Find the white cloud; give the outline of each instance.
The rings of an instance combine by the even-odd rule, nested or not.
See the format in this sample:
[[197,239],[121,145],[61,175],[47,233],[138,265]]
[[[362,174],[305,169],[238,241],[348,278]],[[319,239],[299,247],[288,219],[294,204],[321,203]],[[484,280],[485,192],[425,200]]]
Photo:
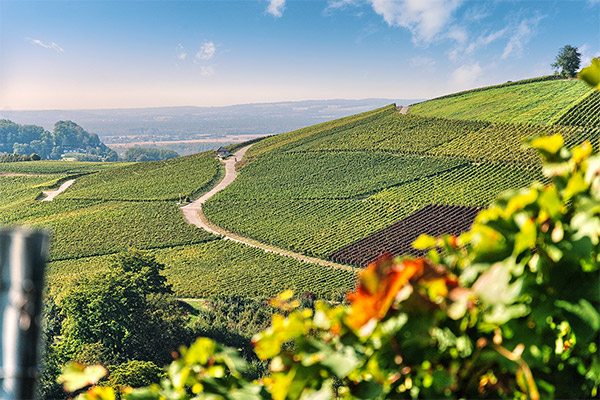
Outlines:
[[448,31],[446,35],[448,38],[452,39],[458,43],[461,44],[465,43],[468,39],[468,34],[465,28],[457,26],[453,26],[448,29]]
[[[578,51],[580,52],[581,56],[581,66],[582,68],[586,67],[590,65],[593,58],[600,58],[600,50],[595,51],[591,50],[589,45],[588,44],[584,44],[584,45],[578,47]],[[600,2],[600,0],[597,1]]]
[[203,43],[196,55],[195,58],[198,60],[210,60],[214,55],[216,51],[216,47],[212,41],[208,42]]
[[44,43],[40,40],[34,39],[27,37],[26,40],[27,40],[31,43],[48,49],[53,49],[57,51],[58,52],[62,52],[65,50],[64,49],[54,42],[52,42],[49,44]]
[[535,16],[535,17],[523,19],[513,30],[510,39],[505,47],[501,58],[505,59],[514,54],[520,55],[524,47],[533,37],[536,33],[539,22],[545,17],[541,16]]
[[478,50],[486,47],[490,44],[500,39],[508,34],[508,28],[503,29],[489,33],[484,33],[478,36],[476,40],[467,43],[466,40],[462,43],[458,42],[458,45],[453,48],[448,53],[448,58],[453,61],[456,61],[465,56],[470,56]]
[[277,18],[278,18],[282,17],[284,8],[285,8],[285,4],[286,0],[269,0],[269,4],[267,8],[266,12],[272,15]]
[[177,58],[182,61],[186,59],[187,55],[187,53],[186,53],[183,45],[182,44],[178,44],[177,49]]
[[391,26],[399,26],[409,29],[413,35],[413,42],[432,42],[437,36],[450,21],[455,10],[462,4],[463,0],[368,0],[371,4],[373,9],[377,14],[381,15],[387,24]]
[[483,71],[478,62],[474,64],[466,64],[459,67],[453,71],[452,76],[452,84],[453,88],[460,90],[465,89],[472,88],[482,75]]
[[348,6],[356,6],[358,1],[354,0],[329,0],[327,6],[324,10],[323,12],[326,16],[327,15],[334,10],[338,9],[342,9]]

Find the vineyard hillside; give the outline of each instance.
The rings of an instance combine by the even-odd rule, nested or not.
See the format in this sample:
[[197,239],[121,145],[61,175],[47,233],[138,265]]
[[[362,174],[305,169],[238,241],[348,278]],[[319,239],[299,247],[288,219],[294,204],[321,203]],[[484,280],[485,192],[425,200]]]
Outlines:
[[[474,209],[486,208],[501,192],[529,185],[533,181],[545,182],[537,155],[523,144],[530,137],[561,134],[570,146],[587,139],[597,143],[600,133],[597,118],[598,99],[583,83],[546,77],[460,93],[414,105],[406,116],[398,111],[395,105],[264,139],[251,147],[240,165],[237,181],[204,204],[204,213],[213,223],[239,235],[308,255],[359,266],[367,265],[370,255],[348,253],[360,250],[366,238],[372,242],[390,244],[386,249],[378,248],[373,254],[406,252],[401,226],[427,225],[431,232],[441,232],[453,216],[443,214],[459,207]],[[462,230],[468,229],[468,223],[461,223]]]
[[[225,189],[207,201],[202,208],[206,218],[214,225],[265,244],[360,268],[380,253],[410,253],[410,242],[424,226],[431,235],[449,230],[450,224],[459,231],[467,229],[475,212],[489,205],[502,191],[528,185],[533,181],[545,182],[537,156],[522,144],[529,136],[562,134],[570,145],[586,140],[599,141],[598,110],[600,99],[575,81],[537,79],[452,95],[413,106],[407,115],[400,113],[394,104],[382,108],[255,141],[237,165],[238,177]],[[113,254],[134,247],[152,252],[166,267],[165,273],[177,296],[201,298],[231,295],[264,298],[287,289],[337,301],[355,284],[356,268],[338,269],[309,263],[226,240],[186,223],[177,203],[195,199],[221,181],[225,170],[212,151],[163,161],[136,163],[87,163],[36,161],[0,164],[0,224],[30,225],[51,230],[52,236],[48,282],[60,286],[71,277],[104,269]],[[42,202],[43,193],[74,177],[75,183],[51,202]]]
[[512,82],[496,86],[463,92],[434,99],[414,105],[410,110],[410,114],[432,117],[441,117],[445,118],[494,122],[531,123],[543,125],[550,125],[556,122],[563,114],[567,110],[593,93],[589,87],[579,80],[554,80],[533,79],[524,81]]

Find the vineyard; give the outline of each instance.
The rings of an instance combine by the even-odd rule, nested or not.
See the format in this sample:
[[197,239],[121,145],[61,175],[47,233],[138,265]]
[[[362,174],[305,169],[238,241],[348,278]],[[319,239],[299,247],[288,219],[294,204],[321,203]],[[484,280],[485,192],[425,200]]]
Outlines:
[[[597,117],[600,97],[589,93],[578,81],[540,80],[467,92],[414,105],[408,115],[399,114],[394,105],[255,141],[239,164],[237,180],[202,206],[206,217],[217,226],[258,241],[312,256],[361,266],[382,252],[408,253],[418,225],[432,234],[466,228],[474,211],[488,205],[503,191],[529,185],[533,181],[546,182],[534,152],[522,146],[527,137],[562,134],[569,145],[588,139],[597,141],[600,134]],[[317,297],[338,300],[355,284],[354,272],[315,265],[223,240],[186,223],[176,203],[183,197],[195,198],[215,185],[225,173],[211,151],[165,161],[138,163],[17,162],[0,164],[0,223],[32,225],[52,230],[50,281],[56,284],[66,277],[103,268],[112,254],[131,247],[149,250],[167,266],[166,274],[178,297],[270,296],[284,289],[314,293]],[[76,183],[50,203],[36,201],[44,191],[71,177],[76,177]]]
[[271,151],[248,159],[235,182],[204,205],[204,213],[214,223],[240,235],[297,252],[324,258],[350,244],[397,222],[411,213],[429,204],[486,207],[503,191],[527,185],[533,181],[545,181],[533,152],[523,147],[524,140],[529,137],[562,133],[570,140],[578,140],[586,134],[597,135],[592,131],[573,127],[529,125],[452,120],[400,114],[390,107],[379,110],[358,124],[354,120],[347,130],[337,127],[326,135],[318,128],[313,136],[305,133],[294,142],[287,137],[283,146],[276,146],[275,137],[269,138]]
[[581,98],[588,95],[591,91],[585,84],[579,81],[553,80],[555,81],[540,81],[517,85],[507,85],[496,87],[491,87],[485,90],[465,92],[459,95],[440,98],[417,104],[411,107],[410,113],[425,116],[467,120],[477,120],[493,122],[530,123],[544,125],[551,124],[554,118],[570,107]]
[[219,164],[210,151],[193,155],[167,160],[141,163],[115,168],[80,178],[63,197],[69,199],[94,199],[132,201],[165,200],[179,200],[179,196],[192,196],[208,188],[219,176]]
[[449,234],[458,235],[469,230],[476,216],[481,209],[477,207],[457,206],[446,206],[433,204],[426,206],[407,217],[389,226],[332,253],[328,258],[336,262],[364,267],[377,258],[385,254],[398,255],[412,255],[416,257],[421,257],[425,255],[426,251],[414,249],[412,244],[422,233],[437,237],[443,234]]
[[0,175],[0,187],[2,190],[2,194],[0,197],[0,210],[11,207],[12,205],[17,204],[24,198],[34,199],[42,194],[42,191],[47,190],[56,185],[59,180],[65,176],[61,175],[41,175],[37,176],[17,175]]
[[[260,297],[270,297],[287,288],[292,288],[298,293],[310,292],[319,298],[339,301],[343,299],[347,291],[355,286],[355,273],[343,270],[328,268],[271,253],[226,240],[214,240],[208,243],[159,249],[153,251],[159,261],[167,266],[166,275],[178,297],[200,298],[227,296]],[[58,284],[70,276],[101,270],[109,262],[111,255],[64,261],[54,261],[49,264],[49,280]]]
[[579,126],[581,127],[600,128],[600,92],[594,91],[584,98],[570,109],[556,122],[558,125]]
[[326,258],[330,253],[396,221],[416,210],[420,206],[401,202],[387,202],[364,200],[287,200],[209,201],[203,209],[211,221],[234,232],[263,242],[311,256]]
[[[230,187],[226,195],[217,194],[216,199],[244,200],[255,199],[339,199],[362,198],[388,187],[398,185],[457,168],[465,161],[408,155],[400,155],[371,152],[341,152],[337,153],[321,152],[311,152],[309,153],[298,153],[276,154],[270,157],[264,157],[242,169],[239,177]],[[252,185],[246,184],[250,180]]]
[[5,173],[36,174],[36,175],[53,174],[76,175],[98,172],[102,170],[115,168],[123,165],[127,165],[127,163],[110,162],[112,163],[92,162],[62,161],[61,162],[40,160],[33,162],[22,162],[0,163],[0,174]]

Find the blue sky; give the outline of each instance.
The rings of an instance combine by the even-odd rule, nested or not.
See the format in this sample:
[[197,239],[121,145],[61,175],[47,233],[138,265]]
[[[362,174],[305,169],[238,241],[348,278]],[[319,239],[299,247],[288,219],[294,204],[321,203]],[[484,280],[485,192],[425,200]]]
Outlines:
[[0,0],[0,109],[72,109],[192,105],[209,106],[290,100],[381,97],[395,99],[432,97],[459,90],[553,73],[550,66],[562,45],[569,44],[579,47],[587,64],[593,56],[600,56],[600,0],[538,1],[470,0],[349,0],[139,1],[54,1]]

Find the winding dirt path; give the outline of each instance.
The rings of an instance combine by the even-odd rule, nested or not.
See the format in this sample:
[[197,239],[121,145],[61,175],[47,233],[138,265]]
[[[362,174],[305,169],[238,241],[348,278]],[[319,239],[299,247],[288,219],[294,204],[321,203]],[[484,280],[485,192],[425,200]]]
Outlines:
[[239,149],[233,156],[224,161],[225,167],[225,176],[214,188],[193,202],[181,208],[185,220],[189,223],[197,226],[211,233],[221,236],[225,239],[229,240],[277,254],[293,258],[302,261],[318,264],[329,267],[338,268],[350,271],[354,270],[352,266],[343,265],[293,252],[260,242],[234,233],[217,226],[208,220],[202,210],[202,205],[211,197],[231,184],[237,178],[237,172],[235,168],[236,160],[241,160],[251,145]]
[[411,106],[401,106],[397,107],[397,109],[400,114],[402,114],[406,115],[410,107]]
[[61,184],[59,188],[53,191],[44,191],[43,194],[47,196],[42,200],[40,201],[51,201],[59,194],[63,192],[75,182],[75,178],[70,180],[66,181],[62,184]]

